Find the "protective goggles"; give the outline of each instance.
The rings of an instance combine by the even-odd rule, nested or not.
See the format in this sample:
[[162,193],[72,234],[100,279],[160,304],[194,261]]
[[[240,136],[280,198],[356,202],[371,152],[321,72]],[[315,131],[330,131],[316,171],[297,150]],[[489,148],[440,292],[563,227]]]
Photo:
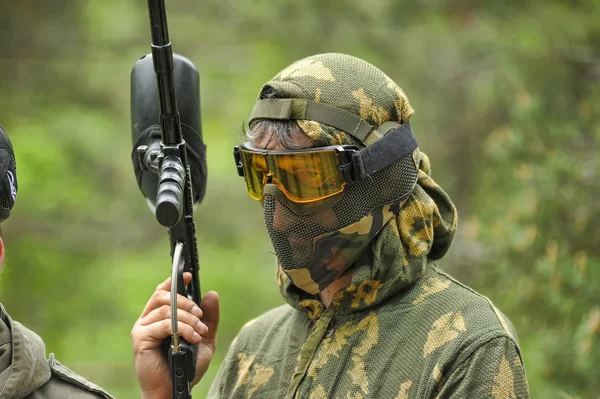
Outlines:
[[343,166],[351,163],[353,153],[360,152],[357,147],[348,145],[344,146],[333,146],[287,151],[258,149],[247,143],[234,148],[234,154],[239,176],[244,176],[251,199],[262,200],[264,195],[264,184],[276,184],[286,197],[295,203],[308,203],[321,200],[340,193],[354,180],[344,172]]
[[[286,197],[295,203],[309,203],[325,199],[340,193],[355,182],[366,178],[413,152],[418,146],[408,121],[402,125],[392,122],[385,122],[378,129],[384,137],[367,147],[360,150],[352,145],[322,147],[297,150],[266,150],[257,148],[246,143],[234,148],[234,157],[239,175],[245,178],[250,196],[257,201],[264,198],[264,184],[276,184]],[[362,142],[375,128],[358,116],[341,109],[324,104],[298,99],[261,99],[255,104],[249,123],[261,119],[284,120],[312,120],[335,127],[350,134]]]

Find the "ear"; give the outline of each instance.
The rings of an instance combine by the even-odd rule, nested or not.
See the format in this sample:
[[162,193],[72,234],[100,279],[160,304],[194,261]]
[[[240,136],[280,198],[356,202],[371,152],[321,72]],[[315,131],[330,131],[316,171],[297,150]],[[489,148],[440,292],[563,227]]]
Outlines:
[[0,238],[0,268],[2,264],[4,259],[5,251],[4,245],[3,242],[1,235]]

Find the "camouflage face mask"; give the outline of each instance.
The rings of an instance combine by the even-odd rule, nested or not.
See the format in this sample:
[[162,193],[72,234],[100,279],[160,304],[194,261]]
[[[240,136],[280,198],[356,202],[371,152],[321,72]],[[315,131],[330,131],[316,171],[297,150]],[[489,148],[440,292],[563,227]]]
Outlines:
[[[276,195],[268,194],[265,200],[265,220],[280,266],[293,282],[295,286],[310,294],[316,294],[322,291],[344,274],[388,221],[394,217],[406,201],[406,196],[391,203],[378,206],[354,223],[346,225],[344,219],[360,214],[353,212],[358,208],[367,204],[353,204],[345,198],[332,208],[323,210],[311,215],[297,215],[276,199]],[[348,199],[354,199],[351,192]],[[286,219],[283,222],[276,219]]]
[[[357,153],[355,164],[366,166],[369,173],[379,167],[370,167],[380,161],[380,165],[387,163],[395,155],[396,161],[355,181],[343,192],[325,200],[309,204],[299,204],[287,198],[278,185],[267,183],[264,187],[263,206],[266,225],[281,266],[297,287],[311,294],[315,294],[323,290],[349,268],[386,223],[398,212],[417,182],[417,167],[412,154],[416,147],[416,142],[404,150],[391,151],[389,156],[381,156],[386,146],[386,139],[379,141],[380,145],[371,147],[375,155],[364,150]],[[406,125],[392,130],[388,141],[399,142],[393,135],[414,138]],[[391,178],[397,181],[393,186],[388,185]],[[358,167],[348,164],[347,168],[358,169]],[[351,173],[358,176],[360,171],[356,170]]]

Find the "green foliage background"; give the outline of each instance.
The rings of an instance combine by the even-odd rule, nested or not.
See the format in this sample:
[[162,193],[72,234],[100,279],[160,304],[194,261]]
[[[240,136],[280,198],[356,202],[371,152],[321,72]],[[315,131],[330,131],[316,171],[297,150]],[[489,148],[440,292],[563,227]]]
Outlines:
[[[261,84],[291,62],[318,52],[344,52],[359,56],[380,67],[404,88],[417,112],[411,121],[423,150],[431,156],[434,176],[456,202],[460,217],[458,239],[442,265],[453,274],[490,298],[511,318],[520,336],[532,398],[599,398],[600,383],[600,85],[600,1],[446,1],[320,0],[292,1],[167,1],[173,49],[191,59],[200,70],[204,137],[208,147],[209,179],[206,198],[197,211],[203,289],[221,293],[222,313],[218,352],[208,374],[194,392],[203,398],[231,340],[245,322],[281,302],[274,280],[274,259],[257,204],[250,200],[234,168],[230,148],[239,142],[242,123],[248,115]],[[7,254],[5,270],[0,279],[0,299],[11,315],[39,333],[60,360],[120,397],[138,397],[128,332],[157,284],[169,275],[167,232],[158,225],[137,190],[130,162],[129,73],[136,59],[149,52],[150,37],[146,3],[116,0],[4,0],[0,14],[0,121],[9,133],[16,150],[20,190],[13,216],[3,226]]]

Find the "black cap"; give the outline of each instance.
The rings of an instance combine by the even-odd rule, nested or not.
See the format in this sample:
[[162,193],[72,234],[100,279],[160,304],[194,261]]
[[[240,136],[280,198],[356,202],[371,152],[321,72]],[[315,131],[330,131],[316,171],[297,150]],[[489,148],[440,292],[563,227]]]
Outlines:
[[16,167],[16,161],[12,145],[8,136],[0,125],[0,222],[6,220],[10,215],[11,210],[14,205],[16,199],[18,186],[17,182]]

